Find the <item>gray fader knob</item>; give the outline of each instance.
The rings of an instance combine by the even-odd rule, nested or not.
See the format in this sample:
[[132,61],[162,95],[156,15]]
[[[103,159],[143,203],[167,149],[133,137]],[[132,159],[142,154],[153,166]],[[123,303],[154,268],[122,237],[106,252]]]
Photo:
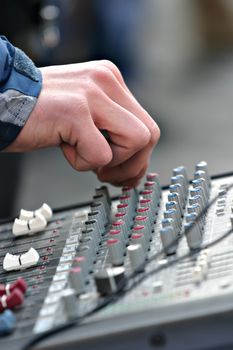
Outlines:
[[96,228],[97,226],[98,228],[98,230],[101,235],[103,235],[105,232],[105,227],[102,215],[100,211],[93,211],[89,213],[88,214],[88,219],[89,221],[96,220],[97,222]]
[[203,199],[200,195],[196,195],[194,196],[189,198],[189,201],[190,205],[197,204],[199,204],[201,208],[201,210],[203,210],[205,206],[205,203]]
[[153,182],[151,181],[156,182],[160,195],[160,197],[162,192],[160,183],[158,174],[156,173],[148,173],[146,177],[147,181],[151,182]]
[[168,254],[173,254],[176,252],[177,246],[177,237],[173,226],[167,226],[160,229],[160,235],[163,247],[167,255]]
[[152,230],[153,232],[154,228],[154,220],[153,215],[151,211],[151,208],[149,207],[141,207],[137,208],[136,212],[137,216],[147,216],[149,219]]
[[164,216],[165,220],[167,218],[172,218],[174,221],[174,226],[177,234],[181,233],[180,232],[181,226],[181,219],[178,215],[177,211],[174,209],[170,209],[166,211],[164,211]]
[[201,247],[202,241],[202,234],[199,225],[195,223],[191,222],[192,223],[187,223],[184,225],[185,229],[185,233],[188,245],[190,249],[197,249]]
[[151,190],[144,190],[143,192],[142,190],[142,195],[144,199],[148,199],[152,200],[152,204],[153,212],[156,213],[157,213],[159,204],[159,198],[155,196],[155,192],[154,192]]
[[91,228],[84,229],[80,232],[82,233],[81,240],[82,240],[86,237],[92,237],[95,243],[96,247],[98,247],[100,240],[98,234],[97,234],[95,229],[91,227]]
[[134,234],[136,233],[132,234],[130,241],[131,244],[136,245],[140,244],[142,246],[144,254],[146,254],[147,251],[149,246],[144,234],[143,233],[139,234]]
[[137,234],[143,234],[145,238],[147,246],[146,250],[147,249],[149,248],[149,243],[151,236],[151,231],[148,231],[148,229],[146,225],[140,225],[139,224],[135,225],[132,229],[132,235]]
[[89,279],[88,278],[88,275],[91,269],[88,266],[87,260],[85,256],[78,256],[74,258],[72,265],[72,267],[80,267],[82,269],[85,280]]
[[79,295],[85,292],[85,281],[82,269],[79,267],[75,267],[70,270],[69,277],[69,282],[71,286],[75,291],[77,295]]
[[208,202],[208,198],[205,196],[204,189],[201,187],[196,187],[192,189],[191,188],[190,193],[191,197],[194,197],[198,195],[202,198],[203,206],[204,207],[206,206]]
[[183,216],[184,209],[181,202],[182,202],[181,199],[180,195],[178,193],[174,192],[173,193],[169,193],[168,196],[168,201],[171,202],[175,201],[177,204],[179,208],[179,213],[180,211]]
[[201,187],[203,190],[206,200],[208,201],[209,195],[209,188],[207,184],[205,179],[203,178],[199,178],[192,181],[193,188],[194,187],[195,188]]
[[75,318],[76,316],[77,318],[77,307],[76,300],[77,300],[75,291],[74,290],[70,288],[71,289],[65,289],[62,293],[61,297],[61,301],[63,305],[65,315],[67,320],[70,320]]
[[118,221],[116,220],[120,220],[124,221],[127,227],[127,229],[130,229],[131,224],[130,220],[129,215],[128,213],[121,212],[117,212],[114,217],[115,220]]
[[157,197],[159,203],[161,193],[161,189],[155,181],[148,181],[146,182],[145,182],[144,186],[145,190],[152,190],[154,193],[155,197]]
[[109,238],[112,239],[116,239],[120,241],[123,251],[124,253],[125,249],[126,243],[125,237],[122,231],[121,230],[117,230],[111,229],[109,232]]
[[180,166],[178,167],[173,169],[173,176],[182,175],[184,176],[186,183],[187,187],[189,185],[188,178],[186,170],[184,166]]
[[137,203],[138,199],[138,194],[137,189],[133,188],[135,187],[124,186],[122,189],[122,193],[123,195],[127,195],[131,196],[134,202]]
[[188,188],[186,180],[184,176],[180,174],[181,175],[178,175],[171,177],[171,182],[172,184],[176,184],[179,183],[182,187],[183,191],[185,195],[186,198],[188,193]]
[[93,228],[95,232],[95,233],[99,239],[100,242],[101,236],[101,232],[100,234],[99,226],[97,220],[93,219],[94,220],[89,220],[85,221],[85,225],[86,229],[87,230],[91,228]]
[[184,209],[185,207],[185,195],[184,190],[181,185],[182,184],[177,183],[175,184],[171,184],[169,187],[170,192],[173,193],[178,193],[180,197],[181,201],[181,204]]
[[105,227],[108,223],[108,219],[105,209],[104,204],[101,202],[95,201],[97,202],[93,202],[90,207],[92,212],[99,211],[101,212],[102,219],[104,223]]
[[82,244],[78,247],[77,251],[77,255],[80,256],[85,256],[87,263],[88,269],[91,270],[92,270],[93,263],[96,259],[96,258],[95,254],[94,254],[92,249],[87,245],[82,245]]
[[125,222],[126,221],[120,220],[116,220],[118,221],[114,221],[112,224],[112,229],[117,230],[121,230],[123,232],[125,239],[127,239],[130,232],[128,231],[127,226]]
[[146,230],[148,234],[150,240],[152,236],[152,229],[151,224],[148,217],[146,216],[136,216],[135,219],[135,224],[140,226],[141,225],[146,227]]
[[198,163],[197,163],[195,168],[197,173],[199,171],[204,171],[205,173],[205,177],[209,186],[211,186],[211,179],[209,175],[208,170],[207,162],[206,161],[202,161]]
[[182,215],[182,213],[181,209],[176,201],[170,201],[168,202],[167,202],[165,206],[166,206],[166,209],[167,211],[171,209],[175,209],[177,212],[180,219]]
[[109,249],[109,253],[112,265],[115,266],[123,265],[124,263],[124,254],[122,244],[119,239],[116,239],[112,238],[107,241],[107,244]]
[[127,250],[129,255],[129,258],[132,270],[136,272],[144,271],[145,259],[145,254],[141,245],[141,244],[135,244],[128,246]]
[[95,273],[94,277],[97,289],[98,292],[102,295],[110,295],[115,293],[124,288],[126,280],[125,277],[125,268],[123,267],[115,267],[111,268],[107,268],[103,270],[101,270]]

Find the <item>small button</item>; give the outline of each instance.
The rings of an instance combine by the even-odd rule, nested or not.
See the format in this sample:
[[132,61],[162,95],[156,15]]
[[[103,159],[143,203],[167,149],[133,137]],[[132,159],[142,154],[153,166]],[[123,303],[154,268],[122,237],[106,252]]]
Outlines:
[[49,289],[49,293],[54,293],[59,292],[63,290],[66,284],[66,281],[62,282],[64,281],[61,282],[52,284]]
[[72,246],[66,246],[63,250],[63,254],[68,254],[77,252],[76,251],[76,246],[74,245],[70,245]]
[[73,255],[65,255],[67,256],[62,256],[60,259],[60,263],[64,263],[69,262],[73,260]]
[[75,244],[77,244],[79,240],[78,234],[77,236],[73,236],[67,239],[66,241],[66,245]]
[[71,263],[66,263],[68,264],[62,264],[57,266],[57,270],[56,271],[57,273],[67,271],[70,269],[71,265]]
[[67,279],[67,274],[63,273],[65,274],[60,273],[59,274],[55,274],[53,278],[53,281],[56,282],[62,281]]

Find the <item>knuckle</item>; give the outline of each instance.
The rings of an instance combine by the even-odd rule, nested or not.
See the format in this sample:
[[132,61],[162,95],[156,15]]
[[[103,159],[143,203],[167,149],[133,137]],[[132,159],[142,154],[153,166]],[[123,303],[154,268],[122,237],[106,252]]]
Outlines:
[[109,68],[113,73],[120,73],[120,71],[116,65],[117,64],[115,64],[111,61],[106,59],[102,59],[104,60],[101,60],[101,63],[105,66]]
[[156,145],[160,137],[161,131],[160,133],[160,129],[156,123],[154,122],[152,127],[150,131],[151,133],[151,137],[150,141],[151,145],[154,145],[152,146]]
[[111,71],[114,75],[119,81],[123,81],[124,80],[122,75],[119,69],[116,64],[115,65],[112,61],[108,60],[103,60],[101,61],[104,66],[111,70]]
[[104,152],[97,152],[94,158],[92,159],[91,164],[93,168],[100,167],[108,165],[111,161],[112,160],[112,156],[110,152],[106,151]]
[[141,128],[138,130],[139,131],[134,133],[133,138],[131,142],[132,142],[132,148],[138,149],[142,149],[143,148],[150,142],[150,138],[151,136],[149,130],[145,127],[143,128]]
[[93,70],[92,75],[93,79],[98,82],[103,83],[108,83],[112,81],[113,79],[113,75],[111,71],[108,67],[101,65],[97,65]]

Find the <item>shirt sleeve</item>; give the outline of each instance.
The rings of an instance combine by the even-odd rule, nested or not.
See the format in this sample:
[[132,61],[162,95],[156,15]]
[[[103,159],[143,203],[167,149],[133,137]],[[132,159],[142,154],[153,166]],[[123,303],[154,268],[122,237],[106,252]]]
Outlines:
[[36,103],[42,86],[42,76],[40,71],[23,51],[15,47],[4,37],[0,35],[0,150],[2,150],[12,143],[18,135],[22,128],[26,122]]

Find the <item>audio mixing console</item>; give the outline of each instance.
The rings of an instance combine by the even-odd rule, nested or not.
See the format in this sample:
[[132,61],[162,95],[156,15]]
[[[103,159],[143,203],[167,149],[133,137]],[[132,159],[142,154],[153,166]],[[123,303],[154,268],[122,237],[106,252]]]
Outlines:
[[[205,161],[195,165],[193,180],[188,181],[185,168],[181,166],[173,169],[170,185],[161,189],[157,173],[149,173],[140,191],[124,186],[118,198],[111,198],[105,186],[97,188],[89,204],[82,204],[53,212],[46,203],[34,212],[22,210],[16,220],[0,224],[0,349],[22,349],[32,337],[37,337],[36,349],[99,349],[103,350],[154,349],[174,350],[233,349],[233,237],[231,233],[231,221],[233,202],[233,173],[210,178]],[[47,335],[43,341],[39,341],[45,331]]]

